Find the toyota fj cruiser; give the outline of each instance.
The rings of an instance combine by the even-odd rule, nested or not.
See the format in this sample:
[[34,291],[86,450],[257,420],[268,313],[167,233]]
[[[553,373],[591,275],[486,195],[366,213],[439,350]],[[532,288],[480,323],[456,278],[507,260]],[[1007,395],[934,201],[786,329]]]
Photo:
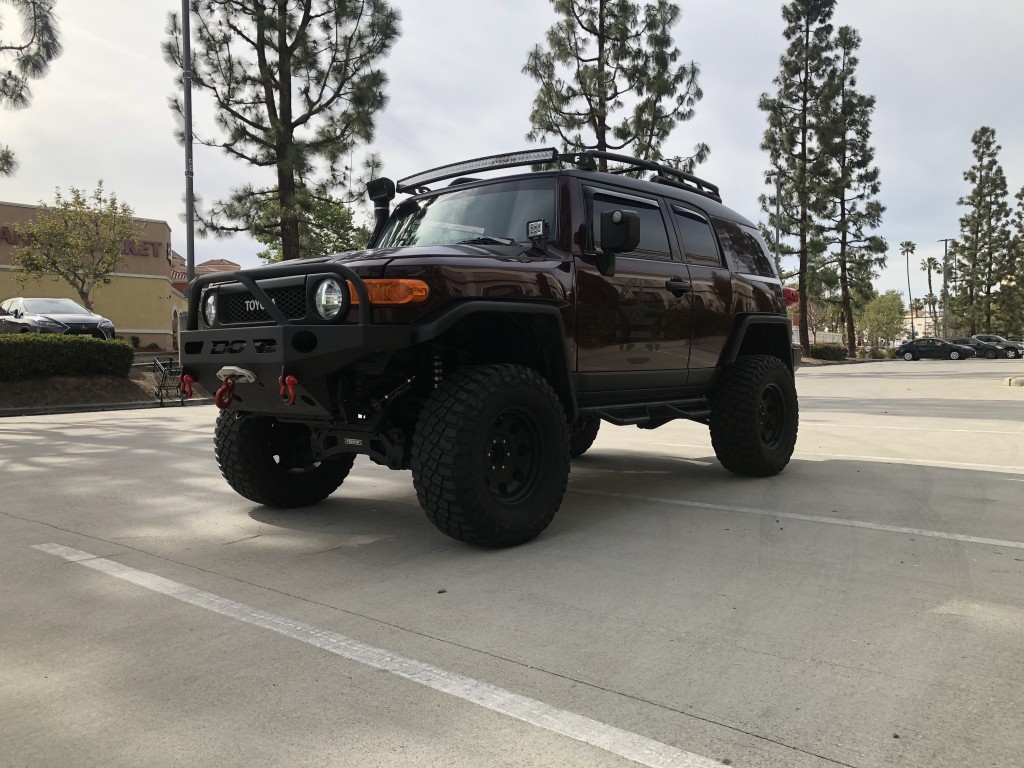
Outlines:
[[[652,429],[681,418],[708,424],[716,456],[725,468],[740,475],[769,476],[782,471],[794,451],[798,422],[791,329],[783,287],[755,225],[723,205],[716,185],[666,165],[603,152],[560,154],[555,149],[535,149],[443,166],[395,182],[380,178],[369,185],[376,225],[366,250],[199,277],[191,286],[187,330],[181,334],[182,390],[197,382],[217,394],[216,459],[231,488],[256,503],[287,508],[318,503],[341,486],[359,453],[391,469],[410,469],[420,505],[437,528],[456,539],[491,547],[513,546],[535,538],[549,525],[565,493],[570,461],[591,447],[601,422]],[[517,167],[515,174],[481,180],[468,174]],[[600,160],[615,164],[614,172],[597,171]],[[390,210],[396,192],[409,195]]]

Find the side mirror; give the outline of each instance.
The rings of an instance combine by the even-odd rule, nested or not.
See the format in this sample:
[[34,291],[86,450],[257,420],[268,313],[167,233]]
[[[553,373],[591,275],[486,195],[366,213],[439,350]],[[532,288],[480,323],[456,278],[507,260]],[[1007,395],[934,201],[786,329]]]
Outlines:
[[21,310],[16,308],[17,309],[14,309],[12,313],[13,317],[17,319],[21,317],[23,315],[22,314]]
[[627,253],[636,249],[640,240],[640,220],[638,212],[625,210],[614,210],[601,213],[601,249],[597,257],[597,265],[600,272],[606,276],[615,276],[615,253]]

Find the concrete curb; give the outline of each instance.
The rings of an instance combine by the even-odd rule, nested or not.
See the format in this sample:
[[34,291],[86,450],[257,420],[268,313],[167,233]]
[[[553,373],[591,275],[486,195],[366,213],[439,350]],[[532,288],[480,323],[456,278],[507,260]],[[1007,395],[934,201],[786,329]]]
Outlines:
[[[74,413],[114,411],[125,410],[164,408],[172,409],[182,407],[174,401],[167,401],[163,406],[158,402],[141,401],[136,403],[120,403],[71,405],[63,406],[49,406],[29,408],[14,408],[0,409],[0,418],[27,416],[52,415]],[[209,405],[215,403],[212,398],[186,400],[184,405],[189,406]]]
[[1024,377],[1007,377],[1004,381],[1005,384],[1012,387],[1024,387]]

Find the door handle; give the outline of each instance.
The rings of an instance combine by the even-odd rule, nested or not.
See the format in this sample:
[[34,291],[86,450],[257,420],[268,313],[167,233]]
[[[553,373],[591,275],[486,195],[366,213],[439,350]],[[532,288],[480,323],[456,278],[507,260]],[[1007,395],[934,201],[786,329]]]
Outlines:
[[677,298],[684,294],[692,291],[692,285],[690,282],[677,278],[667,280],[664,287]]

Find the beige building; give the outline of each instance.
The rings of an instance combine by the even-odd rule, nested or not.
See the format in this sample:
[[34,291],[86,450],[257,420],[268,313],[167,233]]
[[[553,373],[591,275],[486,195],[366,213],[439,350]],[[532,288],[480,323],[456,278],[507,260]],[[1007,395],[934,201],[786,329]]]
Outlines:
[[[185,311],[186,303],[183,294],[173,286],[171,278],[171,230],[166,222],[148,219],[135,219],[142,227],[142,236],[137,240],[127,240],[124,244],[124,261],[120,270],[98,286],[93,295],[94,310],[114,322],[117,336],[128,341],[135,341],[142,347],[155,343],[162,349],[172,349],[177,316]],[[82,303],[76,291],[62,279],[55,277],[29,281],[22,287],[17,280],[18,270],[12,263],[19,240],[18,225],[36,217],[37,206],[0,202],[0,301],[16,296],[69,298]]]

